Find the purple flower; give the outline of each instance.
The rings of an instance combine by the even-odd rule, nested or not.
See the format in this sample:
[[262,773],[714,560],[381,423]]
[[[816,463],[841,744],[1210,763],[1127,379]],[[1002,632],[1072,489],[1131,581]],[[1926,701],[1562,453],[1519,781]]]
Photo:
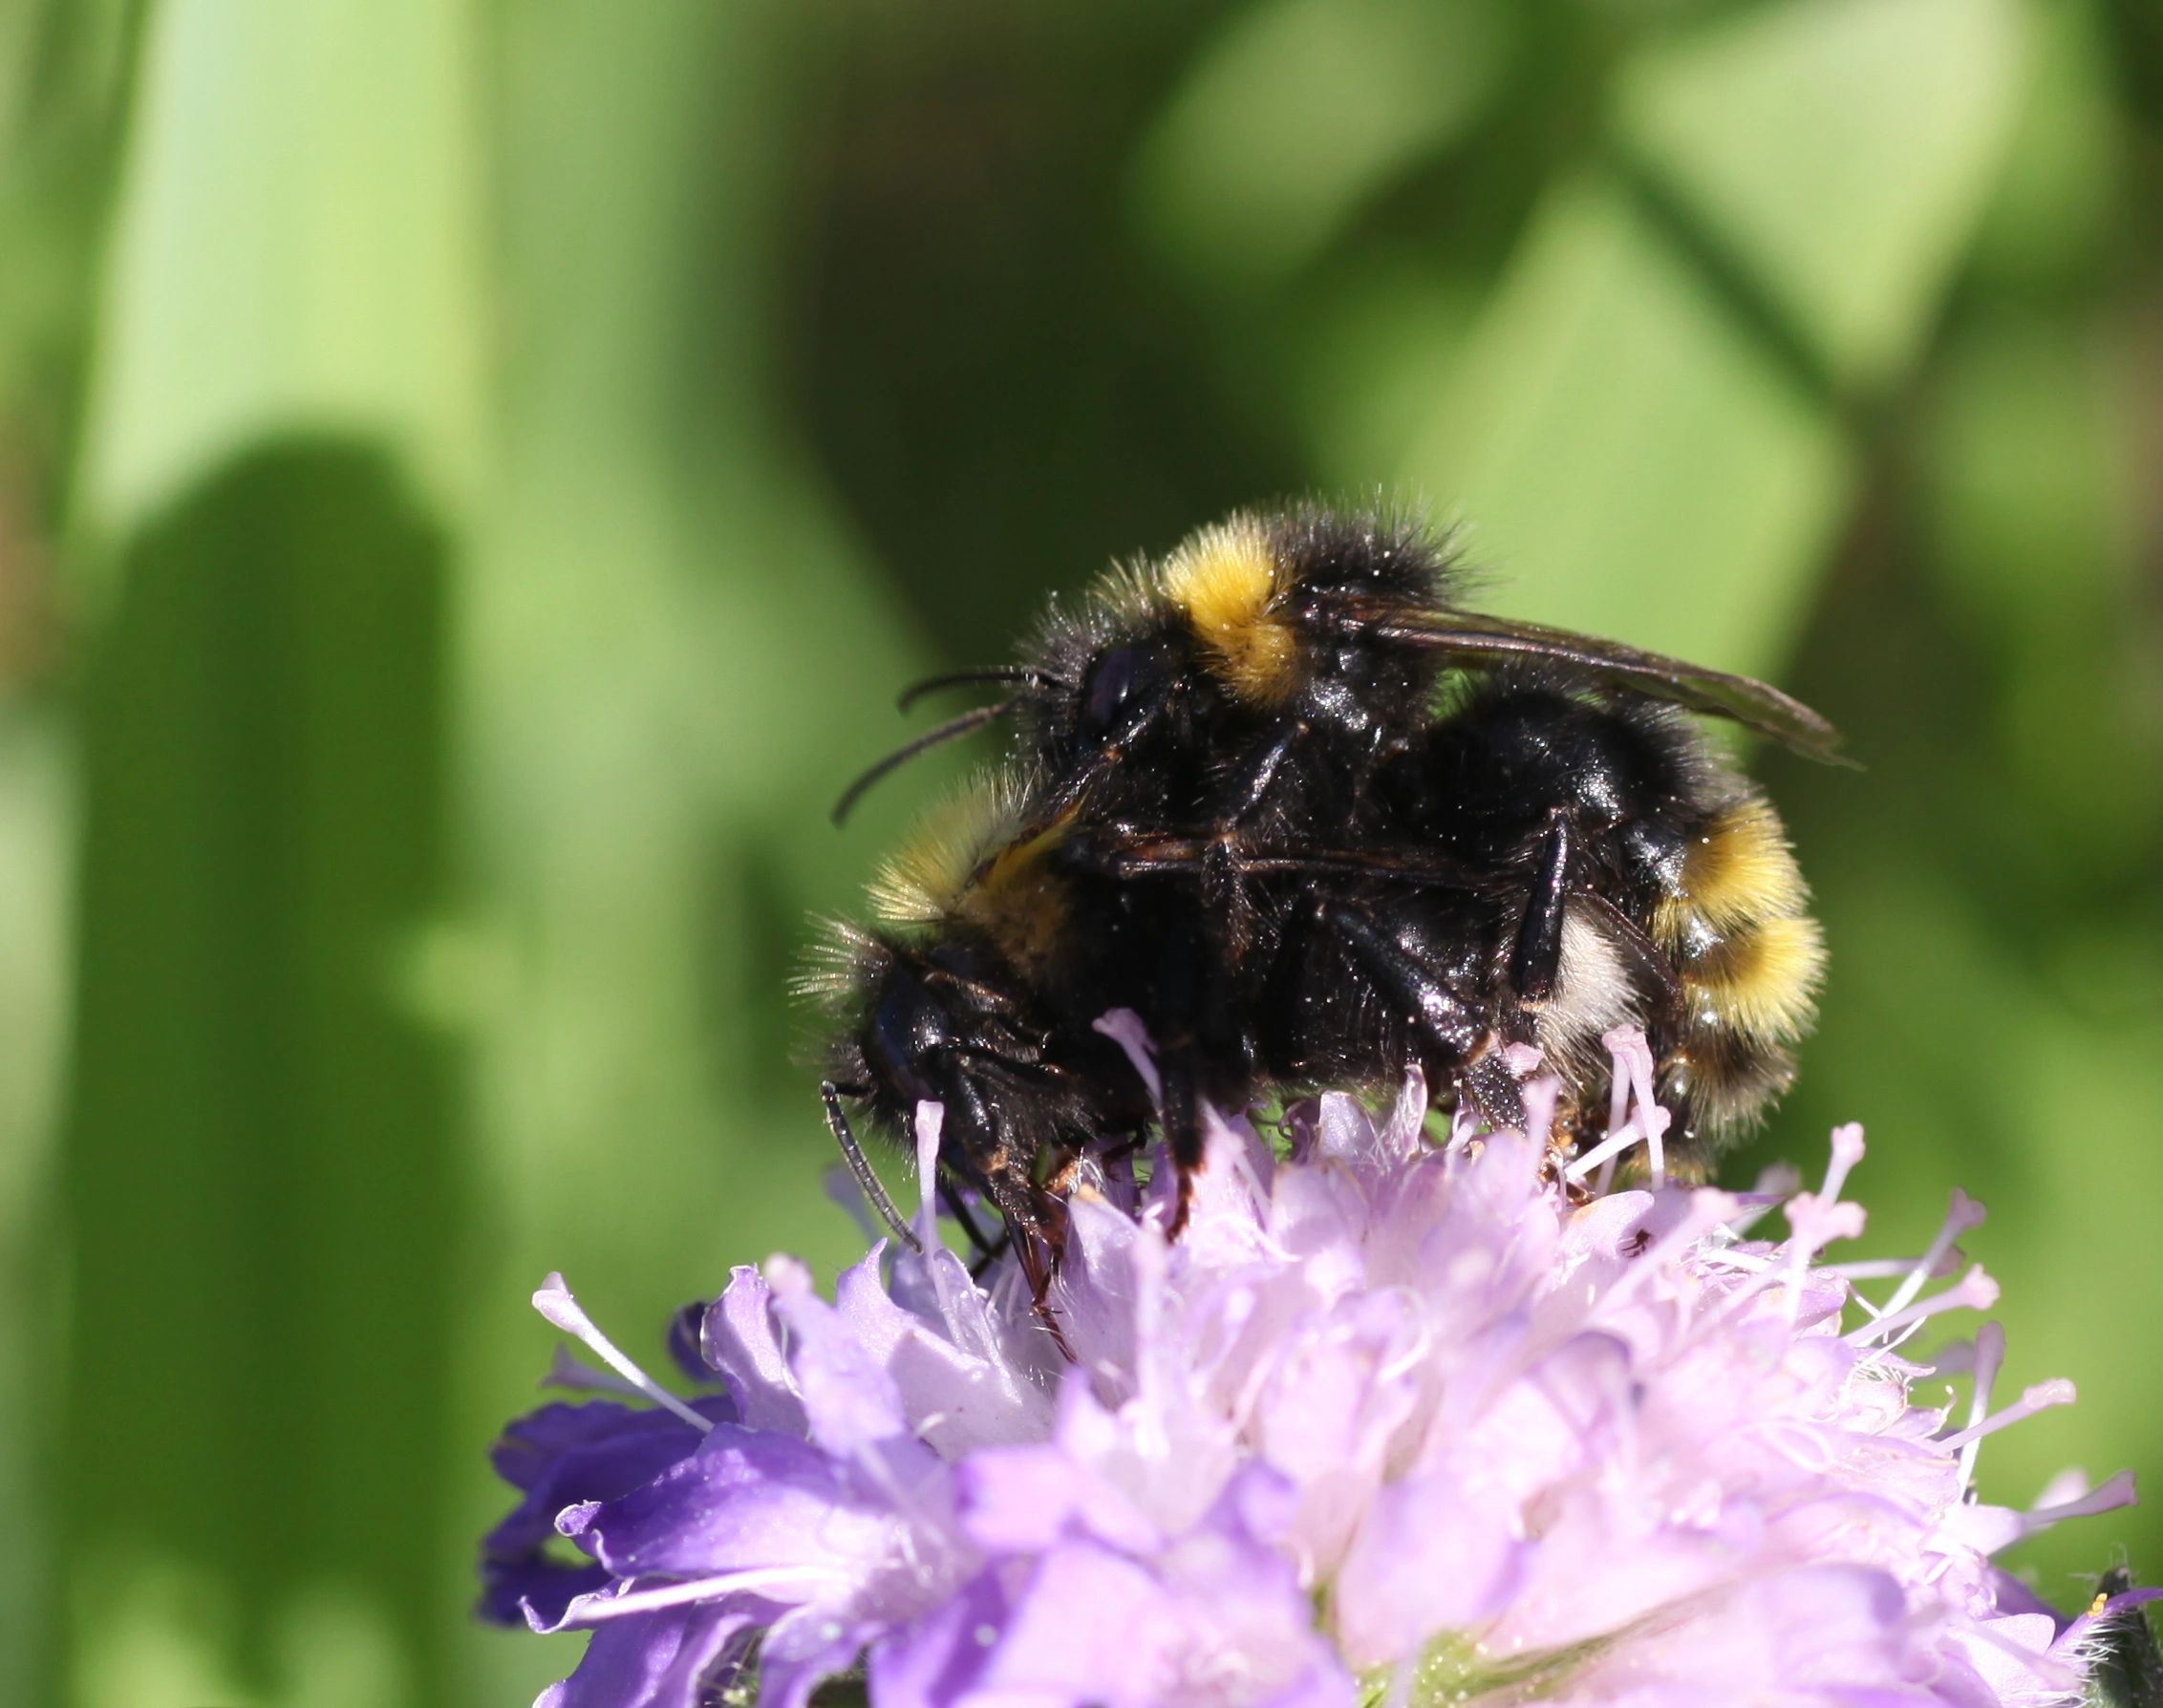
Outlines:
[[[699,1347],[728,1397],[678,1414],[554,1406],[515,1427],[503,1470],[527,1497],[491,1539],[491,1608],[522,1595],[537,1626],[596,1630],[585,1661],[544,1708],[693,1708],[755,1656],[761,1702],[801,1708],[820,1679],[861,1668],[875,1708],[1438,1708],[1442,1702],[1956,1704],[2077,1702],[2095,1621],[2063,1621],[1991,1565],[1992,1554],[2048,1523],[2129,1502],[2131,1482],[2061,1479],[2025,1513],[1967,1499],[1982,1439],[2072,1391],[2048,1382],[1990,1412],[2002,1341],[1994,1325],[1917,1360],[1909,1352],[1941,1313],[1993,1303],[1995,1284],[1961,1263],[1954,1242],[1981,1214],[1960,1195],[1931,1250],[1896,1271],[1817,1261],[1863,1217],[1840,1193],[1863,1148],[1859,1128],[1840,1129],[1821,1191],[1599,1190],[1612,1157],[1661,1135],[1640,1037],[1616,1034],[1617,1077],[1638,1089],[1610,1142],[1558,1168],[1545,1143],[1553,1082],[1531,1081],[1531,1133],[1426,1135],[1416,1079],[1383,1119],[1336,1094],[1292,1110],[1273,1144],[1246,1121],[1212,1119],[1189,1228],[1167,1244],[1167,1190],[1093,1174],[1074,1193],[1069,1249],[1041,1313],[1015,1266],[996,1263],[977,1285],[919,1212],[925,1258],[874,1247],[824,1301],[793,1259],[739,1270],[702,1321]],[[1918,1377],[1973,1371],[1976,1402],[1961,1418],[1912,1398]],[[537,1297],[633,1384],[648,1384],[557,1288]],[[541,1514],[591,1563],[535,1587]],[[917,1114],[920,1169],[936,1157],[938,1109]],[[1856,1283],[1881,1274],[1893,1289],[1872,1304]],[[1788,1237],[1757,1233],[1777,1211]]]
[[[495,1445],[490,1458],[498,1474],[525,1497],[482,1541],[482,1594],[477,1612],[492,1623],[516,1624],[531,1618],[546,1626],[561,1618],[571,1598],[607,1587],[610,1575],[601,1564],[568,1564],[549,1557],[548,1545],[557,1535],[556,1515],[581,1502],[612,1499],[635,1490],[696,1449],[700,1432],[665,1411],[633,1410],[619,1403],[596,1401],[579,1405],[552,1404],[513,1422]],[[717,1419],[727,1414],[726,1401],[705,1401],[706,1416]]]

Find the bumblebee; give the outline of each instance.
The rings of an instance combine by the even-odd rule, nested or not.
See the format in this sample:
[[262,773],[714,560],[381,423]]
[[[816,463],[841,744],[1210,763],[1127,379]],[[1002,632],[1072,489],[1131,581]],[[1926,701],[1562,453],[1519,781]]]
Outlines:
[[[1609,1107],[1604,1032],[1632,1022],[1652,1043],[1678,1166],[1696,1172],[1787,1087],[1822,970],[1822,941],[1781,823],[1769,804],[1704,738],[1687,713],[1732,717],[1821,759],[1835,756],[1836,732],[1775,689],[1619,645],[1465,609],[1463,570],[1437,542],[1407,521],[1309,507],[1231,517],[1159,560],[1119,566],[1074,609],[1054,602],[1019,663],[932,679],[906,695],[966,683],[999,684],[1006,696],[949,721],[866,772],[836,811],[906,758],[990,721],[1011,721],[1015,736],[1001,770],[933,818],[872,886],[870,924],[837,926],[807,985],[837,1019],[824,1095],[831,1125],[877,1205],[888,1207],[848,1125],[846,1100],[889,1132],[906,1130],[920,1101],[941,1102],[947,1201],[966,1220],[963,1186],[996,1204],[1041,1285],[1060,1245],[1060,1204],[1084,1157],[1133,1150],[1155,1121],[1179,1176],[1175,1233],[1202,1156],[1201,1110],[1327,1084],[1393,1082],[1417,1064],[1438,1107],[1516,1125],[1524,1045],[1563,1080],[1558,1143],[1591,1138]],[[1160,1084],[1152,1091],[1095,1022],[1113,1009],[1133,1010],[1150,1035]]]

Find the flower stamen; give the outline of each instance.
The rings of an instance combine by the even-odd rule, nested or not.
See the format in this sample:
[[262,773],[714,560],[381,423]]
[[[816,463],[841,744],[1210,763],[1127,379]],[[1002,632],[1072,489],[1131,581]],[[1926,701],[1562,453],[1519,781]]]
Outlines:
[[1886,1302],[1883,1309],[1888,1315],[1899,1312],[1916,1298],[1938,1264],[1962,1233],[1981,1225],[1985,1218],[1984,1207],[1975,1203],[1959,1186],[1952,1189],[1948,1211],[1926,1251],[1898,1290]]
[[1964,1446],[2045,1409],[2073,1403],[2077,1397],[2075,1385],[2066,1378],[2053,1378],[2024,1390],[2020,1400],[1999,1412],[1955,1434],[1939,1438],[1936,1445],[1947,1448]]
[[576,1629],[622,1617],[693,1603],[729,1593],[766,1589],[803,1587],[843,1580],[845,1575],[824,1567],[775,1567],[755,1569],[680,1582],[647,1591],[636,1591],[582,1607],[565,1620],[566,1627]]
[[1846,1336],[1850,1344],[1863,1346],[1950,1309],[1986,1309],[1997,1302],[2000,1292],[1999,1285],[1977,1264],[1953,1287],[1898,1310],[1887,1310],[1874,1320]]
[[580,1307],[559,1272],[552,1270],[532,1296],[533,1307],[553,1326],[577,1337],[644,1396],[704,1433],[712,1430],[713,1422],[659,1385],[604,1334]]
[[[1994,1320],[1984,1323],[1976,1334],[1973,1357],[1972,1395],[1967,1422],[1972,1429],[1987,1417],[1992,1394],[2003,1358],[2005,1339],[2002,1325]],[[1975,1466],[1981,1444],[1981,1436],[1976,1436],[1961,1449],[1960,1462],[1961,1484],[1964,1488],[1973,1486]]]

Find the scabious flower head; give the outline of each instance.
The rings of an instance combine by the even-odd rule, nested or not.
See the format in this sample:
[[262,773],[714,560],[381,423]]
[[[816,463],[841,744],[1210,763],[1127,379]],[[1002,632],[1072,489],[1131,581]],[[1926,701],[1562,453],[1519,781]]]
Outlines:
[[[1188,1228],[1168,1243],[1169,1185],[1096,1173],[1074,1194],[1069,1248],[1040,1310],[1012,1263],[973,1277],[919,1214],[923,1255],[875,1246],[823,1299],[794,1259],[739,1270],[700,1323],[696,1365],[719,1393],[663,1412],[607,1402],[547,1408],[512,1428],[498,1462],[526,1496],[486,1550],[487,1612],[520,1606],[536,1629],[593,1629],[584,1663],[540,1708],[702,1708],[755,1677],[760,1703],[802,1708],[821,1681],[860,1671],[875,1708],[1437,1708],[1446,1703],[1991,1705],[2078,1701],[2096,1624],[2061,1619],[1991,1564],[1992,1554],[2046,1523],[2130,1501],[2130,1481],[2059,1483],[2026,1514],[1969,1498],[1976,1447],[1995,1428],[2072,1395],[2052,1382],[1988,1411],[2002,1342],[1993,1326],[1917,1363],[1901,1351],[1942,1312],[1991,1304],[1995,1286],[1961,1262],[1953,1241],[1981,1215],[1958,1195],[1941,1238],[1873,1306],[1854,1284],[1884,1266],[1826,1267],[1818,1253],[1863,1223],[1841,1190],[1863,1143],[1842,1128],[1822,1190],[1596,1189],[1599,1150],[1556,1178],[1544,1139],[1553,1083],[1531,1082],[1531,1133],[1429,1135],[1417,1078],[1381,1117],[1338,1094],[1289,1110],[1273,1144],[1246,1120],[1212,1117]],[[1617,1034],[1617,1078],[1638,1086],[1608,1154],[1661,1129],[1641,1038]],[[1972,1370],[1976,1401],[1960,1418],[1915,1395],[1924,1377]],[[557,1288],[536,1301],[654,1395]],[[919,1166],[930,1180],[939,1111],[918,1112]],[[546,1557],[544,1517],[584,1563]]]

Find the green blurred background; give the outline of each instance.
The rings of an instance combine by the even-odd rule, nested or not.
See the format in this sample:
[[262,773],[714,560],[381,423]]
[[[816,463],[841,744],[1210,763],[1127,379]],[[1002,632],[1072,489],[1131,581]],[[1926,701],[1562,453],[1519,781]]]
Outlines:
[[[1862,774],[1762,758],[1820,893],[1834,967],[1800,1089],[1739,1175],[1782,1153],[1818,1168],[1831,1121],[1866,1121],[1872,1250],[1917,1249],[1958,1181],[1993,1207],[1966,1248],[2003,1278],[2013,1382],[2069,1374],[2085,1397],[1984,1450],[1985,1493],[2024,1504],[2058,1465],[2135,1466],[2163,1500],[2163,4],[2120,0],[0,0],[0,1708],[512,1708],[576,1650],[466,1624],[473,1537],[502,1503],[482,1457],[496,1423],[530,1402],[552,1338],[525,1297],[551,1267],[636,1348],[673,1306],[778,1246],[832,1266],[851,1237],[818,1185],[828,1155],[781,990],[812,909],[839,909],[953,756],[887,787],[844,836],[825,809],[847,776],[907,731],[890,699],[913,673],[1002,656],[1041,595],[1238,503],[1303,490],[1409,498],[1464,522],[1492,606],[1778,677],[1844,725]],[[2076,1527],[2027,1550],[2040,1586],[2069,1602],[2116,1549],[2163,1577],[2163,1505]]]

